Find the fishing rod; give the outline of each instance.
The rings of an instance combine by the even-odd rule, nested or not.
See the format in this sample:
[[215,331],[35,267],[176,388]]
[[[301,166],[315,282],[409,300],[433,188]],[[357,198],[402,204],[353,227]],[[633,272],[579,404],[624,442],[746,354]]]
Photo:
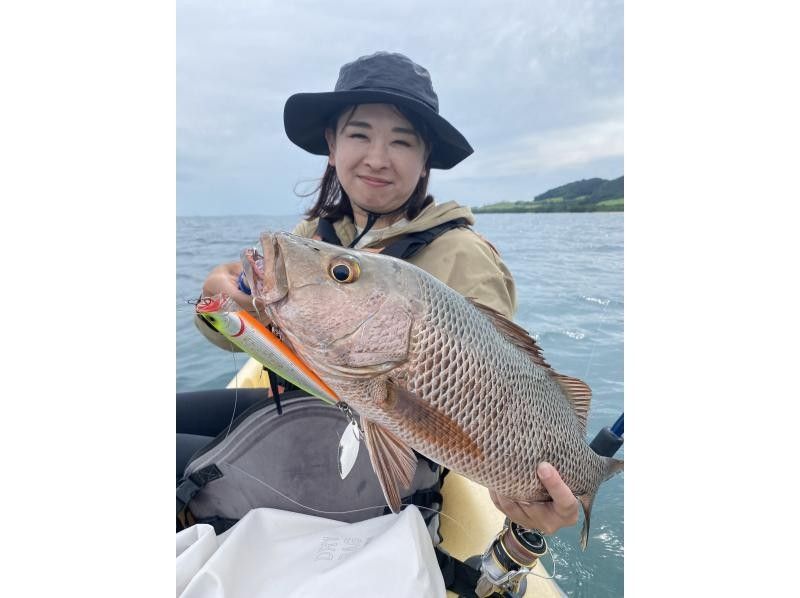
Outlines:
[[623,444],[624,424],[624,413],[622,413],[611,427],[604,427],[595,437],[589,445],[599,455],[608,457],[612,457]]
[[[533,569],[537,560],[547,552],[547,544],[544,536],[537,530],[530,530],[506,519],[504,527],[481,556],[473,556],[466,560],[466,564],[481,571],[474,594],[479,598],[497,597],[506,598],[521,598],[525,594],[527,587],[526,577]],[[612,457],[623,444],[624,424],[624,412],[612,426],[601,429],[590,443],[590,448],[601,456]]]

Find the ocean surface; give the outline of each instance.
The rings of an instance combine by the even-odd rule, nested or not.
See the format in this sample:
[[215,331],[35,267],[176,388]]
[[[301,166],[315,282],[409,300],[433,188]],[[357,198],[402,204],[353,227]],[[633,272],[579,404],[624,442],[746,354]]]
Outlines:
[[[589,440],[604,426],[611,426],[624,409],[623,334],[623,213],[537,214],[478,214],[475,229],[496,245],[517,283],[518,307],[515,321],[531,333],[556,371],[582,379],[592,388],[593,396],[587,429]],[[193,307],[186,302],[197,298],[206,275],[216,264],[238,260],[241,249],[254,244],[262,230],[291,230],[299,217],[241,216],[177,218],[177,391],[223,388],[246,359],[240,354],[234,356],[209,344],[193,326]],[[624,546],[623,473],[603,484],[594,503],[588,549],[583,553],[577,545],[581,523],[547,539],[555,562],[555,576],[560,586],[570,597],[613,598],[623,596]],[[543,561],[550,571],[553,566],[547,555]],[[624,458],[624,446],[616,456]]]

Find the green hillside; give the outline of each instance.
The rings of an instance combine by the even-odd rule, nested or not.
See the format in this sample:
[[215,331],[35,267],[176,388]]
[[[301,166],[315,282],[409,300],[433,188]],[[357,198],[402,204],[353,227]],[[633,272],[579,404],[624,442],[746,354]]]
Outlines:
[[475,213],[521,212],[585,212],[608,211],[624,211],[624,176],[615,179],[609,180],[598,178],[585,179],[566,184],[549,190],[534,197],[533,201],[499,202],[478,207],[471,209]]

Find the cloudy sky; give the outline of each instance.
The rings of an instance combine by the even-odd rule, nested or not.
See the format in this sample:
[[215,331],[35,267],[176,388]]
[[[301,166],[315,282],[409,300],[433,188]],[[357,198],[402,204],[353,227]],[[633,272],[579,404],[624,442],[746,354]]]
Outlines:
[[367,4],[362,0],[228,1],[177,1],[177,215],[298,214],[310,203],[294,194],[311,189],[324,169],[325,158],[307,154],[286,139],[282,121],[283,104],[291,93],[332,90],[341,64],[382,49],[404,53],[430,71],[443,115],[464,134],[476,152],[450,171],[433,170],[430,190],[439,201],[454,200],[473,206],[499,201],[527,200],[555,186],[582,178],[623,176],[623,1],[619,0],[511,0],[492,2],[421,1]]

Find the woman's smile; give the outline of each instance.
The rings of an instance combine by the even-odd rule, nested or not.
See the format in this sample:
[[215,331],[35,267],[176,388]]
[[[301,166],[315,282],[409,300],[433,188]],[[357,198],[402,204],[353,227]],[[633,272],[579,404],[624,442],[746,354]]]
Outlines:
[[360,179],[369,186],[379,188],[387,186],[391,184],[391,181],[374,177],[363,175],[357,175],[359,179]]

